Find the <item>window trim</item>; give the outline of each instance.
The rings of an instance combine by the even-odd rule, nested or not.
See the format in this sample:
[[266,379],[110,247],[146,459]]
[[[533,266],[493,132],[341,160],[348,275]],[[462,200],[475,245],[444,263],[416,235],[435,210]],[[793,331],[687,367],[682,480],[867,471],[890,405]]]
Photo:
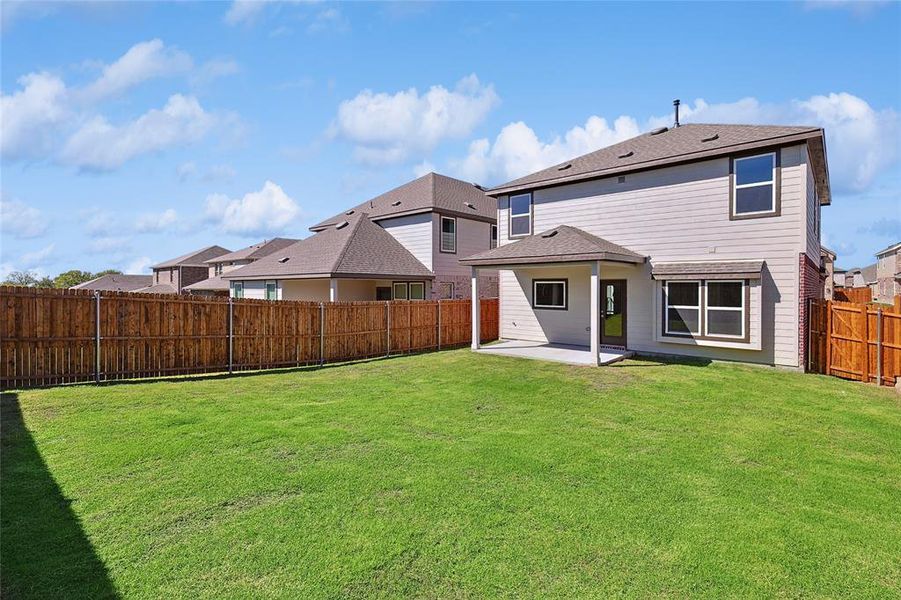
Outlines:
[[[392,282],[392,300],[409,300],[409,287],[408,282]],[[396,292],[397,286],[402,286],[405,291],[404,298],[398,298]]]
[[[749,327],[747,316],[747,304],[746,291],[749,287],[746,280],[735,279],[725,280],[718,280],[704,280],[704,329],[704,338],[710,339],[715,338],[738,340],[746,339],[747,331]],[[713,334],[709,333],[709,323],[708,314],[711,309],[709,302],[709,283],[737,283],[742,286],[741,295],[741,306],[737,308],[735,307],[711,307],[715,311],[725,311],[740,312],[742,316],[741,321],[741,335],[734,335],[717,333]]]
[[[568,293],[569,289],[568,282],[568,278],[556,278],[554,279],[533,279],[532,284],[532,296],[531,300],[532,308],[536,310],[554,310],[567,311],[569,306],[568,299]],[[543,305],[537,304],[537,284],[549,284],[552,283],[563,283],[563,306]]]
[[[455,285],[453,281],[443,281],[438,283],[439,287],[438,286],[439,294],[438,292],[439,298],[437,299],[454,299],[455,295]],[[442,296],[441,292],[442,286],[449,286],[450,294],[446,298]]]
[[[729,220],[737,220],[772,217],[781,215],[781,150],[777,149],[762,152],[758,150],[733,156],[729,160]],[[763,156],[772,156],[772,180],[768,183],[760,183],[737,185],[736,163],[745,160],[762,157]],[[764,185],[772,185],[772,208],[768,210],[742,213],[736,212],[737,190],[763,186]]]
[[244,298],[244,283],[240,281],[232,282],[233,298],[240,299]]
[[497,248],[499,239],[498,228],[498,224],[490,224],[489,235],[489,249]]
[[[413,281],[407,283],[408,296],[408,300],[414,301],[418,301],[425,300],[425,282],[419,281]],[[412,292],[413,286],[421,286],[422,290],[422,298],[412,298]]]
[[[264,286],[264,298],[267,300],[278,300],[278,288],[277,281],[269,281],[265,281]],[[273,288],[273,296],[271,299],[269,296],[269,290],[270,284]]]
[[[684,338],[689,337],[694,338],[702,334],[703,329],[703,321],[704,307],[703,302],[704,296],[702,292],[703,280],[670,280],[664,281],[663,292],[663,311],[664,327],[663,334],[669,336],[675,336]],[[698,331],[681,332],[670,331],[669,326],[669,308],[681,309],[697,309],[698,313]],[[692,305],[669,305],[669,283],[693,283],[697,284],[698,290],[698,303],[696,306]]]
[[[507,203],[508,205],[508,239],[516,239],[532,235],[534,214],[534,201],[532,192],[527,192],[525,193],[515,194],[509,195]],[[529,208],[528,215],[522,214],[514,216],[512,210],[513,198],[523,197],[524,196],[528,196],[529,200]],[[512,234],[512,223],[514,218],[522,218],[528,216],[529,228],[527,233],[521,234]]]
[[[447,254],[457,254],[457,219],[454,217],[440,215],[439,222],[439,252]],[[444,248],[444,237],[443,224],[445,220],[453,222],[453,250],[448,250]]]
[[[751,344],[750,333],[751,305],[750,301],[752,284],[752,279],[701,279],[683,280],[678,279],[661,281],[661,321],[664,327],[660,333],[660,341],[666,341],[669,337],[673,342],[685,340],[703,342],[715,342],[746,345]],[[742,293],[743,313],[743,335],[740,337],[723,334],[707,334],[707,284],[711,282],[741,282],[743,289]],[[685,282],[697,282],[705,289],[699,295],[700,310],[699,327],[702,333],[692,334],[668,331],[667,290],[670,282],[680,283]],[[760,350],[759,341],[755,342],[756,350]],[[727,306],[713,310],[729,310]]]

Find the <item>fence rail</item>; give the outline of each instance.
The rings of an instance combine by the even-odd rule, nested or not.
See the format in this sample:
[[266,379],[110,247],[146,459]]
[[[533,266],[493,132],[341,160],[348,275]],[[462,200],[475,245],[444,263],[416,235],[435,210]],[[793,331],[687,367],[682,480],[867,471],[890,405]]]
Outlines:
[[[0,388],[5,389],[83,382],[250,370],[311,365],[450,348],[471,343],[471,302],[466,300],[319,303],[218,298],[12,287],[0,287]],[[498,299],[481,299],[481,341],[492,341],[498,337]]]
[[834,300],[843,302],[858,303],[868,303],[873,300],[871,287],[861,287],[857,288],[834,288]]
[[820,300],[811,300],[808,323],[808,371],[860,381],[893,386],[901,375],[901,297],[896,297],[894,306],[888,306]]

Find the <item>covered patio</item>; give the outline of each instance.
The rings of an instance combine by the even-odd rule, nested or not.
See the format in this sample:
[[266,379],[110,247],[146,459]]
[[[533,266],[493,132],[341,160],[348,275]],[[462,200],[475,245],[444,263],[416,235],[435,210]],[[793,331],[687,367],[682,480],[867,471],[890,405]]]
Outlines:
[[[466,258],[459,261],[471,267],[472,294],[479,296],[479,269],[513,271],[524,291],[517,300],[501,295],[501,312],[517,303],[516,309],[524,321],[531,317],[537,328],[514,339],[501,333],[502,342],[482,348],[480,342],[478,302],[473,304],[473,350],[489,354],[500,354],[586,365],[610,364],[629,356],[626,343],[626,293],[624,280],[602,280],[602,270],[615,265],[619,272],[646,263],[646,257],[577,228],[563,225]],[[568,335],[555,337],[549,333],[560,331]]]

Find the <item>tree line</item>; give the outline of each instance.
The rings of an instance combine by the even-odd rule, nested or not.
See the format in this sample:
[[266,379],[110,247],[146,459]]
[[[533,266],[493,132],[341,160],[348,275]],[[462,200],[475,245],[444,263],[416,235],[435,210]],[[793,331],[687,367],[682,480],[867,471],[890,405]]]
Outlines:
[[2,285],[33,287],[54,288],[68,288],[91,280],[104,275],[113,274],[122,274],[120,270],[109,269],[93,273],[89,271],[84,271],[75,269],[61,273],[54,277],[45,276],[39,277],[32,273],[27,271],[14,271],[8,274]]

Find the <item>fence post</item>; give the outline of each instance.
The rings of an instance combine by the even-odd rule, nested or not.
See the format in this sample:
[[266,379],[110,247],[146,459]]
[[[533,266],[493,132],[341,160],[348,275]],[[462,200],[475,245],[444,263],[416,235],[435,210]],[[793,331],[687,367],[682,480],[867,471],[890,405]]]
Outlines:
[[863,319],[863,349],[862,372],[862,381],[868,384],[869,380],[869,325],[867,305],[863,304],[860,309]]
[[234,341],[233,326],[233,308],[234,306],[232,297],[229,295],[228,304],[228,370],[229,374],[233,374],[233,345]]
[[325,314],[324,303],[320,303],[320,366],[324,365],[324,343],[325,321]]
[[386,357],[390,357],[391,339],[391,314],[390,301],[385,301],[386,313],[386,335],[387,339],[386,350]]
[[437,348],[440,352],[441,346],[441,301],[439,298],[437,301]]
[[95,298],[95,383],[100,383],[101,375],[101,353],[100,349],[101,337],[100,312],[101,293],[98,289],[94,294]]
[[807,343],[806,372],[811,372],[812,356],[813,321],[812,316],[813,297],[807,297],[806,323]]
[[831,300],[826,303],[825,311],[826,309],[826,323],[825,338],[826,350],[825,375],[831,375],[832,357],[832,330],[831,326],[832,322],[832,312],[833,308]]
[[882,308],[877,308],[877,328],[876,351],[876,359],[877,363],[876,367],[877,381],[877,386],[882,386],[882,335],[883,313]]

